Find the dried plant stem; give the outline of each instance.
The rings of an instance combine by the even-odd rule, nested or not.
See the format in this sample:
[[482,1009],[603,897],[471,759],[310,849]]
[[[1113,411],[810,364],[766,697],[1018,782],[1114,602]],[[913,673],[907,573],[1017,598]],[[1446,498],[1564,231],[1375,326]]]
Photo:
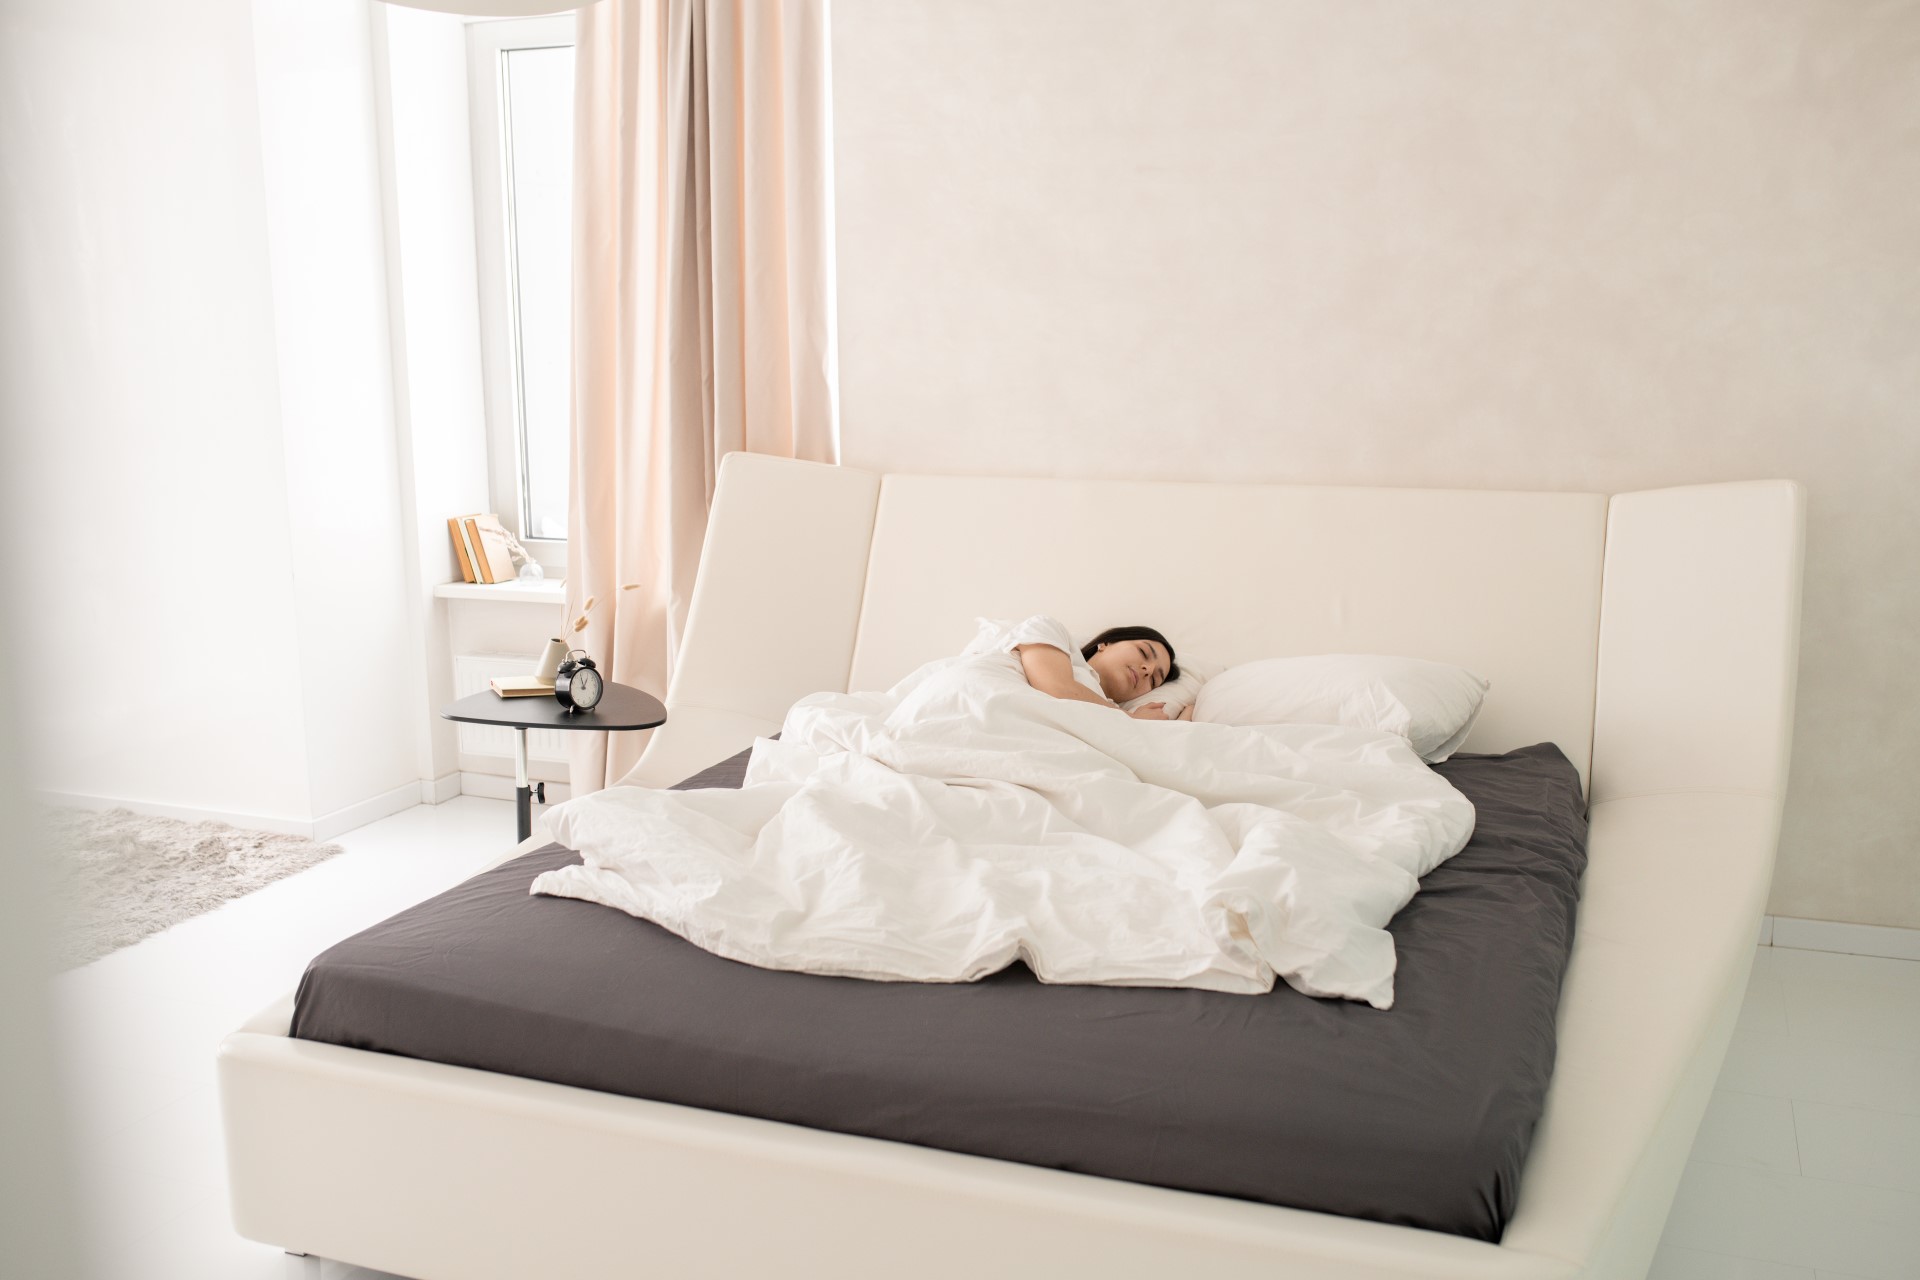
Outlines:
[[[569,623],[566,634],[576,634],[584,630],[588,626],[590,618],[588,617],[599,597],[589,596],[582,607],[581,613]],[[619,589],[623,591],[629,591],[637,589],[642,584],[634,583],[622,585]]]

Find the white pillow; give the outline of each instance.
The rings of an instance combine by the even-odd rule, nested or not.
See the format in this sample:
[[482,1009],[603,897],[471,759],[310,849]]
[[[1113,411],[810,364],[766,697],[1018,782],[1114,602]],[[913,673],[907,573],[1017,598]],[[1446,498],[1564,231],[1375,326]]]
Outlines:
[[1152,702],[1164,702],[1166,716],[1176,719],[1184,708],[1195,704],[1206,681],[1221,672],[1221,665],[1201,659],[1193,660],[1179,657],[1176,663],[1181,672],[1180,676],[1119,705],[1130,714],[1139,707]]
[[1407,738],[1421,758],[1433,764],[1446,760],[1464,742],[1479,714],[1489,683],[1463,668],[1418,659],[1382,656],[1331,655],[1260,660],[1230,668],[1205,684],[1196,703],[1194,719],[1234,725],[1293,723],[1337,725],[1391,732]]

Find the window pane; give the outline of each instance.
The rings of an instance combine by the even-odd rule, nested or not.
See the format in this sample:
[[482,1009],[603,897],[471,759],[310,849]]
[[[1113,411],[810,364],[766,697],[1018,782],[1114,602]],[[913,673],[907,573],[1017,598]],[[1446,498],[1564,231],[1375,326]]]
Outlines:
[[515,335],[524,537],[564,539],[567,527],[570,316],[570,266],[573,51],[571,47],[507,50],[503,74],[513,306]]

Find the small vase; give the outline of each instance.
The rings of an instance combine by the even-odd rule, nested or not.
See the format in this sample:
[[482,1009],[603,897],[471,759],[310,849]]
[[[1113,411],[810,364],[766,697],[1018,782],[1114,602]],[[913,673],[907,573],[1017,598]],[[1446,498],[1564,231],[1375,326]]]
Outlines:
[[560,664],[565,658],[568,652],[567,645],[558,637],[549,640],[533,673],[536,679],[550,681],[556,678]]

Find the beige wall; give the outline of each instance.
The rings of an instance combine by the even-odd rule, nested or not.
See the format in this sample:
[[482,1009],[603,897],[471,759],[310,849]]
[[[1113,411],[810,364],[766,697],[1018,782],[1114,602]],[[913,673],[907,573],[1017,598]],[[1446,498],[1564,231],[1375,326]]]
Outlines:
[[1844,0],[1703,0],[1691,3],[1312,3],[1283,0],[836,0],[834,49],[844,461],[882,470],[1617,491],[1699,481],[1789,476],[1811,491],[1803,648],[1793,778],[1772,905],[1774,914],[1920,928],[1920,272],[1920,4]]

